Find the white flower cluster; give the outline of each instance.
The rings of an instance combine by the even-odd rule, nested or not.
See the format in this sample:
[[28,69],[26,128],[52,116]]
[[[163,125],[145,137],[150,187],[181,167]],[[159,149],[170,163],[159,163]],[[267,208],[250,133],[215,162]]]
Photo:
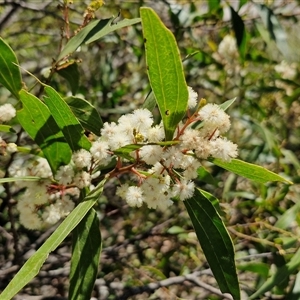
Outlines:
[[6,103],[6,104],[0,106],[0,123],[8,122],[9,121],[16,116],[16,109],[10,103]]
[[[144,204],[151,208],[165,209],[172,204],[174,199],[179,199],[183,201],[193,196],[195,187],[193,180],[198,176],[197,170],[201,167],[201,160],[213,157],[228,161],[237,156],[237,145],[221,136],[230,129],[230,118],[217,104],[209,104],[203,105],[203,101],[197,106],[197,93],[189,87],[189,95],[187,116],[184,122],[180,122],[174,134],[173,140],[166,144],[163,124],[154,125],[153,115],[148,109],[137,109],[132,113],[121,116],[117,123],[104,123],[100,137],[94,140],[89,151],[82,149],[74,153],[69,164],[60,167],[53,177],[49,167],[43,167],[43,172],[36,165],[34,168],[28,167],[26,175],[40,176],[45,179],[40,182],[34,182],[29,185],[23,197],[18,203],[18,208],[21,214],[20,219],[23,225],[31,229],[39,228],[47,224],[53,224],[66,215],[74,208],[74,202],[70,199],[83,188],[93,188],[92,181],[101,175],[100,170],[109,165],[109,172],[105,175],[110,178],[116,177],[122,180],[121,175],[127,173],[133,175],[133,180],[121,184],[117,189],[117,195],[125,199],[128,205],[134,207],[139,207]],[[21,176],[16,169],[15,174]],[[191,113],[192,108],[195,112]]]
[[[193,181],[198,175],[197,171],[201,165],[200,160],[209,158],[210,157],[219,158],[227,162],[237,156],[237,145],[226,139],[221,136],[229,130],[230,126],[229,116],[216,104],[207,104],[198,110],[183,123],[179,124],[177,130],[174,135],[174,144],[170,146],[154,145],[152,143],[158,142],[164,139],[164,135],[161,127],[158,127],[157,138],[155,141],[149,133],[154,129],[151,126],[153,122],[153,118],[149,111],[145,110],[138,110],[131,114],[121,117],[121,122],[117,124],[105,124],[102,137],[108,143],[110,151],[115,149],[115,143],[119,142],[118,147],[126,146],[130,143],[144,143],[141,148],[132,152],[131,155],[135,160],[130,169],[126,168],[137,177],[138,184],[130,186],[126,183],[117,188],[117,194],[126,200],[129,206],[135,206],[139,207],[144,203],[150,208],[157,208],[164,209],[173,203],[172,198],[178,198],[181,200],[185,200],[193,196],[195,185]],[[189,87],[189,95],[188,108],[194,108],[197,104],[197,95],[193,89]],[[201,128],[193,128],[197,121],[201,121]],[[114,130],[108,130],[110,135],[106,135],[106,128],[114,128]],[[135,117],[143,115],[143,122]],[[122,136],[124,142],[120,142],[119,136]],[[122,167],[117,169],[121,171]]]
[[22,225],[29,229],[41,229],[54,224],[67,215],[74,209],[75,205],[71,198],[78,197],[79,190],[73,187],[67,188],[55,184],[52,180],[52,172],[46,159],[42,158],[38,158],[34,160],[30,160],[24,165],[24,160],[16,160],[14,164],[12,164],[9,170],[10,175],[14,177],[29,176],[36,176],[42,178],[38,181],[17,181],[15,185],[18,189],[27,188],[17,203],[17,208],[20,214],[20,221]]

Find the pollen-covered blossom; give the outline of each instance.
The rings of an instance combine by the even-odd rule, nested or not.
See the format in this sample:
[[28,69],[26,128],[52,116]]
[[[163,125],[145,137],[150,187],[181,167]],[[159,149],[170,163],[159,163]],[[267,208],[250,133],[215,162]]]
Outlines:
[[143,195],[143,191],[140,187],[134,186],[129,186],[125,194],[125,199],[129,206],[135,207],[141,207],[143,203],[144,199]]
[[89,166],[91,162],[91,157],[92,157],[90,152],[84,149],[80,149],[80,150],[75,152],[72,156],[72,161],[73,161],[75,166],[80,169],[84,168]]
[[13,105],[9,103],[3,104],[5,105],[0,106],[0,123],[7,122],[9,121],[16,116],[16,110],[13,106]]
[[92,145],[90,149],[90,152],[92,156],[100,165],[104,165],[104,166],[108,164],[110,160],[110,155],[108,151],[109,149],[109,143],[105,141],[100,139],[92,143]]
[[179,195],[180,200],[184,200],[188,199],[192,197],[194,193],[195,186],[194,182],[190,180],[188,182],[186,179],[182,179],[182,180],[174,185],[173,190],[174,195]]
[[192,87],[188,87],[188,95],[189,93],[188,100],[188,108],[190,108],[191,109],[196,107],[198,98],[198,94],[194,91]]
[[230,127],[230,122],[229,117],[218,105],[209,103],[204,106],[199,112],[199,117],[204,121],[203,126],[205,127],[209,127],[215,130],[214,126],[215,127],[221,132],[219,133],[224,133],[228,131]]
[[152,114],[149,110],[145,109],[136,109],[133,113],[122,116],[119,120],[118,124],[114,123],[108,124],[106,122],[101,130],[101,135],[103,140],[107,142],[110,150],[116,150],[120,148],[129,144],[140,143],[147,141],[148,137],[148,133],[153,123],[153,118]]
[[163,151],[162,147],[158,145],[147,145],[143,147],[142,147],[139,152],[140,157],[146,164],[153,165],[158,161],[161,159]]
[[71,183],[73,179],[74,175],[74,170],[72,166],[70,165],[63,165],[65,166],[60,166],[55,176],[55,178],[59,183],[63,185],[67,185]]
[[148,142],[154,143],[162,141],[165,137],[165,134],[164,129],[162,123],[161,124],[151,127],[148,130],[147,137],[148,135]]
[[81,189],[85,187],[89,187],[91,184],[91,176],[88,172],[84,171],[78,173],[74,176],[73,181],[76,186]]
[[219,158],[224,161],[228,162],[233,158],[237,156],[237,145],[233,143],[225,138],[217,138],[217,139],[210,141],[212,151],[211,155],[216,158]]

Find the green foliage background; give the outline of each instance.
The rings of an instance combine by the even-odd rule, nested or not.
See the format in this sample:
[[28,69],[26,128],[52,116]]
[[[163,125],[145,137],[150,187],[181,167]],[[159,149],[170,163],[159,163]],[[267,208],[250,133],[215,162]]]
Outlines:
[[[211,193],[220,200],[221,215],[233,239],[242,294],[253,299],[263,299],[263,293],[296,299],[298,291],[297,284],[299,280],[298,267],[300,263],[298,246],[299,224],[300,112],[299,47],[299,18],[296,11],[300,9],[298,2],[284,2],[280,5],[270,2],[256,4],[246,1],[231,1],[232,8],[215,1],[175,1],[145,1],[133,2],[115,1],[104,6],[95,14],[100,20],[115,16],[114,25],[125,18],[131,19],[139,17],[139,8],[144,5],[153,7],[166,25],[173,32],[179,47],[187,83],[209,102],[224,103],[227,99],[238,98],[228,111],[231,116],[232,126],[228,137],[239,145],[240,158],[250,163],[255,163],[283,176],[293,182],[292,187],[282,183],[266,183],[252,182],[224,170],[217,165],[206,164],[213,177],[206,173],[200,174],[199,187]],[[116,299],[127,294],[129,299],[145,299],[149,294],[136,292],[135,287],[177,276],[184,276],[200,271],[200,279],[213,287],[217,286],[210,273],[184,206],[173,206],[166,212],[150,211],[146,208],[132,209],[115,196],[115,188],[112,183],[106,189],[96,207],[100,215],[103,247],[98,278],[104,280],[95,287],[95,293],[111,295],[106,299]],[[70,79],[59,73],[52,78],[51,85],[61,93],[71,95],[72,87],[77,85],[77,71],[80,75],[79,86],[75,93],[81,94],[96,107],[104,121],[114,121],[121,115],[141,106],[150,90],[147,74],[141,25],[137,24],[114,32],[95,42],[81,47],[72,58],[78,61]],[[62,13],[57,7],[57,3],[30,1],[23,6],[0,5],[1,20],[0,24],[1,36],[14,50],[21,66],[39,78],[43,69],[51,66],[52,60],[57,58],[61,39],[60,28],[63,24]],[[223,297],[190,280],[191,284],[175,284],[152,291],[153,299],[219,299]],[[23,255],[31,248],[41,233],[27,231],[17,223],[19,250]],[[81,22],[86,5],[82,2],[74,1],[69,14],[71,31],[76,30]],[[228,33],[237,39],[238,52],[230,58],[218,51],[218,46]],[[50,264],[52,269],[63,268],[67,260],[63,254],[64,250],[70,251],[71,239],[67,239],[53,255],[59,258],[57,264]],[[287,78],[274,69],[283,60],[296,68],[295,78]],[[13,247],[2,246],[0,264],[6,267],[5,261],[12,260]],[[8,209],[2,206],[1,227],[4,232],[10,232]],[[35,280],[22,292],[32,294],[40,294],[39,283]],[[4,88],[0,87],[0,103],[15,102]],[[0,289],[4,288],[14,275],[2,273]],[[54,284],[58,294],[65,297],[67,282],[62,288]],[[24,72],[24,80],[29,88],[35,80]],[[5,235],[0,236],[1,245],[6,245],[10,239]],[[32,93],[39,94],[39,87],[33,87]],[[24,256],[20,255],[19,264],[24,263]],[[11,9],[13,17],[5,19]]]

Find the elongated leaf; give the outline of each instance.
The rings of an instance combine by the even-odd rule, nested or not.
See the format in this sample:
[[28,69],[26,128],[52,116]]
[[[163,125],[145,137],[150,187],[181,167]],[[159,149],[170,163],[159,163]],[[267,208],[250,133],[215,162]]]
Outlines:
[[5,125],[1,124],[0,127],[0,132],[9,132],[14,133],[16,132],[11,126],[7,125]]
[[256,4],[256,7],[259,13],[264,25],[267,29],[272,40],[276,42],[277,47],[282,54],[287,58],[289,58],[291,54],[291,50],[288,43],[287,35],[285,31],[278,20],[276,16],[272,11],[271,9],[266,6],[262,4]]
[[291,259],[287,264],[283,266],[278,268],[274,274],[264,282],[264,283],[254,294],[249,297],[249,299],[260,299],[260,297],[259,296],[266,292],[271,290],[275,286],[279,285],[298,269],[300,265],[300,249],[297,250],[297,251]]
[[39,145],[53,172],[55,172],[60,165],[64,164],[68,164],[71,158],[71,150],[64,137],[62,132],[56,123],[47,106],[41,101],[33,95],[24,90],[20,91],[20,98],[23,105],[23,108],[17,112],[18,119],[21,125],[33,140]]
[[89,38],[95,34],[97,32],[106,26],[112,19],[113,18],[108,19],[91,21],[88,25],[83,28],[80,32],[70,39],[61,52],[57,60],[60,60],[66,56],[71,54],[81,45]]
[[99,260],[101,251],[101,237],[99,225],[99,220],[96,212],[92,207],[89,211],[73,231],[72,236],[73,241],[72,254],[70,277],[69,299],[80,300],[90,299],[98,271]]
[[0,37],[0,83],[5,87],[18,99],[19,99],[19,92],[22,88],[22,84],[21,75],[18,65],[19,64],[14,52],[13,51],[9,45]]
[[45,86],[45,91],[48,96],[44,100],[57,124],[62,132],[72,151],[78,150],[82,148],[88,150],[89,150],[91,144],[87,137],[84,134],[84,130],[80,123],[75,116],[71,110],[71,109],[58,93],[50,86]]
[[184,75],[179,51],[174,37],[170,30],[168,30],[153,10],[149,8],[141,8],[140,11],[142,21],[143,33],[145,42],[147,69],[151,87],[156,99],[164,125],[166,140],[171,140],[176,127],[186,113],[188,97],[188,91]]
[[149,111],[153,111],[157,103],[154,93],[151,90],[150,92],[147,96],[147,97],[144,102],[142,106],[142,108],[148,109]]
[[295,279],[292,290],[290,290],[290,291],[286,298],[288,300],[297,300],[299,299],[300,291],[300,272],[298,272]]
[[76,62],[71,63],[73,64],[68,64],[68,66],[64,68],[59,69],[57,72],[59,75],[67,80],[70,86],[72,94],[74,95],[76,92],[79,86],[79,81],[80,77],[77,64]]
[[229,100],[228,100],[223,103],[219,105],[221,109],[223,109],[225,112],[236,100],[236,98],[234,98]]
[[95,203],[102,193],[103,189],[106,179],[102,180],[98,186],[88,194],[82,202],[75,208],[46,241],[27,261],[20,270],[10,282],[3,292],[0,295],[0,300],[4,300],[11,299],[15,295],[28,283],[37,275],[40,269],[47,258],[50,252],[54,251],[81,221]]
[[138,18],[129,20],[125,19],[115,24],[112,24],[115,18],[112,18],[100,20],[96,20],[91,22],[85,27],[76,35],[70,39],[60,54],[57,60],[59,60],[72,53],[81,45],[85,43],[88,44],[95,41],[108,34],[118,29],[132,25],[140,22],[141,20]]
[[214,164],[223,168],[236,174],[247,178],[256,182],[262,183],[266,183],[272,181],[277,181],[292,184],[292,182],[279,175],[268,170],[262,167],[236,159],[232,159],[231,162],[225,162],[219,159],[211,159],[211,160]]
[[34,176],[23,176],[21,177],[16,177],[4,178],[0,178],[0,183],[12,182],[21,181],[38,181],[42,179],[42,178]]
[[69,97],[65,98],[65,100],[68,105],[81,124],[86,130],[90,131],[99,136],[101,128],[102,128],[103,124],[102,120],[96,108],[87,101],[81,98],[77,97]]
[[130,26],[138,23],[142,21],[141,20],[140,18],[128,19],[124,19],[118,22],[114,23],[114,18],[111,18],[107,24],[97,32],[90,37],[85,40],[85,43],[88,44],[93,42],[114,31],[121,28]]
[[130,156],[130,153],[141,148],[141,147],[146,146],[152,145],[169,146],[174,145],[179,143],[179,141],[165,141],[167,142],[162,142],[143,144],[129,144],[118,149],[114,150],[114,154],[118,156],[122,157],[129,160],[133,160],[133,157]]
[[114,153],[116,155],[120,157],[122,157],[131,161],[133,160],[133,157],[130,156],[130,153],[134,151],[139,149],[145,145],[143,144],[130,144],[115,150]]
[[201,167],[197,170],[198,175],[198,179],[206,183],[214,185],[216,187],[218,186],[217,182],[214,177],[213,177],[209,171],[207,171],[203,166]]
[[297,203],[290,208],[284,212],[284,214],[280,216],[274,226],[282,229],[286,229],[290,228],[297,218],[299,214],[300,210],[300,202],[298,201]]
[[239,52],[241,58],[243,62],[245,58],[246,46],[246,34],[245,27],[244,23],[242,19],[236,11],[230,6],[231,16],[231,20],[236,39]]
[[184,202],[198,238],[206,258],[222,292],[231,294],[235,300],[240,300],[240,292],[234,258],[234,248],[231,239],[221,218],[214,207],[214,205],[198,190],[196,190],[194,196]]

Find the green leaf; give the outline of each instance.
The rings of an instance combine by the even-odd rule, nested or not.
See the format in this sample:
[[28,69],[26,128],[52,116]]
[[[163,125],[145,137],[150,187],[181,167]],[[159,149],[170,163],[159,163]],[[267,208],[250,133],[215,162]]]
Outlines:
[[22,88],[22,83],[21,74],[18,66],[19,64],[14,52],[13,51],[9,45],[0,37],[0,83],[5,87],[18,99],[19,99],[19,92]]
[[219,200],[213,195],[206,191],[202,189],[198,188],[198,190],[202,195],[203,196],[212,203],[212,204],[216,210],[221,216],[225,214],[224,213],[221,208],[220,205]]
[[115,18],[108,18],[110,19],[98,20],[92,21],[85,27],[76,35],[69,40],[60,54],[57,60],[60,60],[68,55],[72,54],[77,48],[84,43],[88,44],[118,29],[138,23],[141,20],[138,18],[130,20],[125,19],[115,24],[112,24]]
[[164,125],[166,140],[173,140],[173,134],[179,122],[181,121],[187,110],[188,92],[179,51],[174,37],[170,30],[166,28],[155,12],[149,8],[141,8],[140,12],[142,20],[143,33],[145,42],[147,69],[151,87],[157,102]]
[[19,93],[23,108],[17,112],[17,116],[20,123],[23,128],[42,150],[45,157],[54,173],[61,164],[68,164],[71,158],[71,150],[65,139],[63,134],[56,123],[47,106],[41,101],[33,95],[24,90]]
[[217,182],[213,176],[212,176],[210,172],[208,172],[202,165],[197,171],[198,175],[198,179],[206,183],[211,184],[217,187]]
[[240,300],[240,292],[234,258],[234,248],[231,239],[221,218],[211,202],[205,197],[202,194],[199,190],[196,190],[194,196],[184,202],[194,227],[197,236],[207,260],[222,292],[231,294],[235,300]]
[[272,181],[277,181],[286,183],[290,184],[294,184],[292,182],[279,175],[268,170],[262,167],[236,159],[232,159],[231,162],[225,162],[220,159],[213,158],[213,159],[209,160],[212,162],[216,165],[222,167],[222,168],[234,173],[259,183],[266,183]]
[[73,152],[82,148],[88,150],[90,149],[91,145],[90,141],[88,139],[84,134],[84,130],[80,123],[74,115],[71,109],[59,94],[51,87],[45,85],[45,91],[48,97],[44,97],[45,102],[57,124],[63,133],[65,138]]
[[164,280],[168,278],[165,276],[163,272],[162,272],[158,269],[152,266],[143,266],[141,267],[144,271],[145,270],[153,274],[154,275],[155,275],[157,280]]
[[101,249],[101,236],[98,217],[96,212],[92,207],[73,231],[72,236],[73,243],[70,276],[69,299],[80,300],[90,299],[97,276]]
[[133,158],[134,157],[130,156],[130,153],[141,148],[145,146],[146,147],[150,145],[170,146],[173,145],[177,144],[180,142],[178,141],[165,141],[167,142],[162,142],[143,144],[129,144],[113,151],[115,155],[122,157],[129,160],[133,160]]
[[231,20],[233,29],[235,33],[236,40],[240,56],[243,62],[245,58],[246,48],[246,34],[245,27],[244,23],[242,19],[236,11],[230,6],[231,16]]
[[102,180],[98,186],[88,194],[85,198],[68,216],[45,242],[26,262],[17,274],[13,278],[8,285],[0,295],[0,300],[4,300],[11,299],[15,295],[28,283],[37,275],[40,269],[47,258],[50,252],[54,251],[72,231],[81,221],[98,199],[102,193],[103,189],[106,179]]
[[0,178],[0,183],[2,183],[0,184],[9,182],[24,181],[38,181],[42,179],[41,177],[31,176],[22,176],[20,177],[14,177],[4,178]]
[[262,4],[256,4],[256,7],[265,27],[266,27],[269,33],[270,38],[275,41],[276,45],[279,50],[284,56],[284,57],[289,58],[291,55],[291,50],[289,46],[288,40],[288,36],[279,22],[276,16],[271,9],[270,9],[266,6]]
[[69,106],[76,117],[84,128],[98,136],[100,135],[100,131],[103,125],[102,119],[101,118],[98,112],[94,106],[84,99],[77,97],[66,97],[68,98],[64,98],[64,99]]
[[279,267],[273,275],[265,281],[263,285],[252,295],[248,298],[251,299],[257,299],[261,298],[259,296],[266,292],[271,290],[274,287],[281,284],[283,282],[300,267],[300,249],[298,249],[289,262],[281,267]]
[[97,32],[106,26],[112,19],[111,17],[110,19],[98,20],[92,21],[86,26],[82,29],[76,35],[70,39],[63,49],[59,55],[57,59],[58,61],[67,56],[71,54],[81,45],[89,38],[95,34]]
[[14,133],[16,132],[12,127],[12,126],[0,124],[0,132]]
[[228,100],[218,106],[223,110],[226,111],[236,100],[236,98],[235,98]]
[[250,262],[248,263],[247,263],[240,265],[237,267],[238,269],[243,271],[256,273],[265,278],[267,278],[270,270],[270,265],[265,263],[258,263]]
[[253,120],[255,130],[263,135],[263,139],[265,140],[267,145],[269,149],[273,151],[276,156],[279,157],[281,156],[281,151],[275,136],[274,133],[272,133],[270,129],[260,122]]
[[298,201],[290,208],[283,213],[278,219],[274,226],[282,229],[286,229],[290,228],[297,218],[299,214],[300,210],[300,202]]
[[72,94],[76,94],[76,92],[79,86],[79,82],[80,76],[78,69],[77,63],[73,62],[72,64],[68,64],[68,66],[63,68],[60,68],[57,72],[59,75],[67,80],[70,86]]
[[122,157],[131,161],[134,159],[132,158],[134,157],[130,156],[131,151],[132,152],[139,149],[145,145],[146,144],[129,144],[131,145],[127,145],[118,149],[114,150],[114,154],[118,156]]
[[215,0],[213,1],[208,1],[209,12],[213,12],[217,11],[220,7],[220,0]]
[[293,284],[293,286],[286,298],[286,300],[299,300],[300,290],[300,272],[298,272],[296,276],[295,280]]
[[107,24],[97,32],[90,37],[85,40],[85,43],[88,44],[93,42],[114,31],[121,28],[130,26],[138,23],[142,21],[141,20],[140,18],[128,19],[124,19],[120,21],[113,24],[115,18],[111,18]]
[[145,100],[142,106],[142,108],[147,109],[150,111],[153,111],[157,103],[156,99],[153,92],[151,91],[150,91]]

